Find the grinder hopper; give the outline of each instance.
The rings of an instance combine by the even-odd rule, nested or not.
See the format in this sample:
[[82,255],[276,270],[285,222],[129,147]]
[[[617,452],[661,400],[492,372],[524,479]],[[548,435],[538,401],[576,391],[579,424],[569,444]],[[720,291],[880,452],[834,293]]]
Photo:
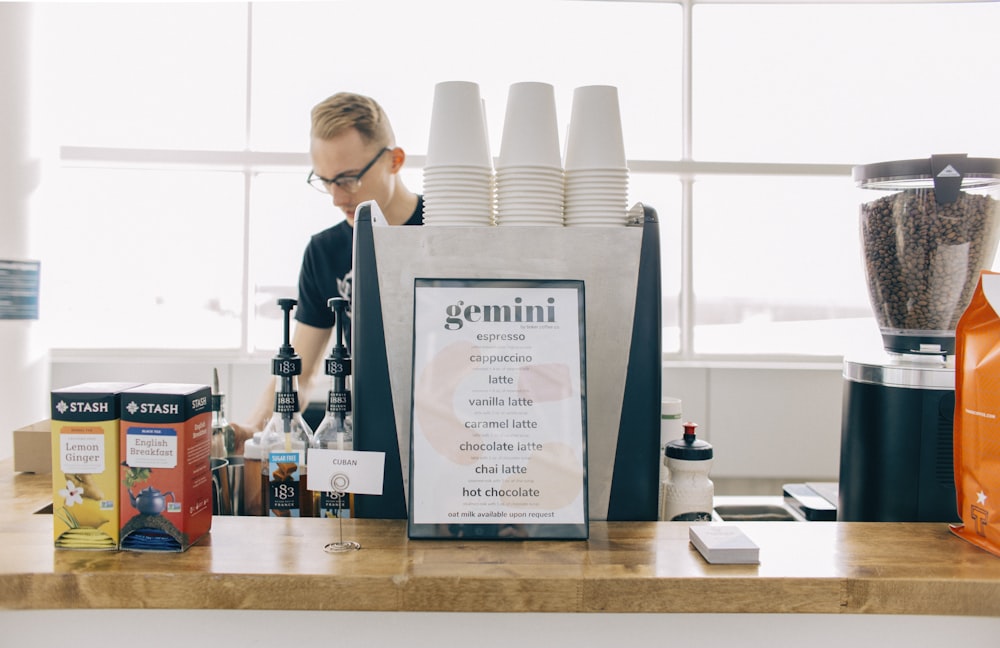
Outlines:
[[965,155],[935,155],[928,159],[893,161],[854,167],[853,176],[863,195],[860,211],[861,238],[870,299],[886,350],[895,353],[929,353],[947,355],[954,354],[954,333],[959,319],[971,299],[981,269],[991,268],[1000,234],[1000,159],[969,158]]

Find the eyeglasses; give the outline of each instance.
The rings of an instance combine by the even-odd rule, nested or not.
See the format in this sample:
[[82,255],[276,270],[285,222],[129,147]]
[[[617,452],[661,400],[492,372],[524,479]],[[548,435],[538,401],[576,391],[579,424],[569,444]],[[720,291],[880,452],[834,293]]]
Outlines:
[[366,165],[357,174],[351,175],[340,174],[330,180],[318,175],[311,171],[306,181],[318,191],[325,193],[331,192],[331,185],[335,185],[342,190],[353,195],[361,188],[361,178],[380,158],[387,151],[393,150],[386,147],[379,151],[377,155]]

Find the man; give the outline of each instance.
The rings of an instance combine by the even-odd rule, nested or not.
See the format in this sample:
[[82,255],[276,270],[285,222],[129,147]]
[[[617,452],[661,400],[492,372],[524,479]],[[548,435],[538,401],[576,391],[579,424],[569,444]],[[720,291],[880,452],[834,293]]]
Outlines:
[[[355,210],[361,202],[375,200],[389,225],[420,225],[422,221],[423,198],[405,187],[399,174],[406,158],[404,150],[396,146],[394,133],[385,112],[375,100],[358,94],[342,92],[330,97],[313,107],[310,137],[311,171],[308,178],[309,185],[332,196],[333,205],[344,213],[346,220],[313,236],[306,248],[300,270],[298,304],[295,311],[296,324],[291,343],[302,360],[302,373],[299,379],[300,400],[305,403],[310,385],[329,348],[334,319],[327,300],[339,296],[351,300],[353,251],[353,230]],[[274,379],[250,419],[248,428],[263,429],[272,413],[274,400]],[[253,433],[244,429],[241,436]]]

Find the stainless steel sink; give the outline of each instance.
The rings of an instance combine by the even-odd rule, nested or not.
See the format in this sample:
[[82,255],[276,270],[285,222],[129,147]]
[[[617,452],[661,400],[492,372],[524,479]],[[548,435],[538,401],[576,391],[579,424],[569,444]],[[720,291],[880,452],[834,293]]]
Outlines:
[[785,504],[783,497],[777,496],[720,496],[715,498],[714,503],[713,519],[720,521],[806,521],[803,517],[796,511]]
[[740,505],[720,505],[715,507],[715,513],[724,521],[799,521],[789,510],[782,506],[772,505]]

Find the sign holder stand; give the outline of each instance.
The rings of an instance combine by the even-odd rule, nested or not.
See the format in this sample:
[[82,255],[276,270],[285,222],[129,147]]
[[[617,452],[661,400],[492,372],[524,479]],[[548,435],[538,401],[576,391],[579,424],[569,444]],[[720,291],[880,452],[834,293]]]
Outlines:
[[337,514],[338,522],[338,539],[324,546],[324,551],[328,553],[344,553],[361,549],[361,545],[355,541],[343,541],[343,517],[340,515],[343,502],[346,497],[347,493],[340,491],[334,491],[338,504]]

